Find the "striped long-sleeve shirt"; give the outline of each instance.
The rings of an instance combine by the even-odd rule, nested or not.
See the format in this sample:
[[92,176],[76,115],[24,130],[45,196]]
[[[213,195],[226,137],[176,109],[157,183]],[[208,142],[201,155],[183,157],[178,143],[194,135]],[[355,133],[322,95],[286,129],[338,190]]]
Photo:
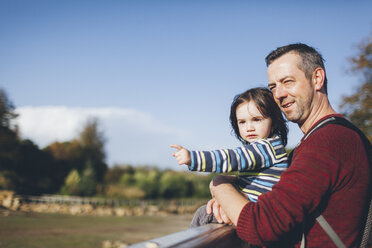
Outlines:
[[259,195],[271,190],[272,186],[279,181],[282,172],[288,168],[287,155],[280,137],[277,136],[273,138],[260,139],[256,141],[234,149],[225,149],[210,151],[190,151],[191,157],[191,163],[189,167],[191,171],[223,173],[238,171],[238,185],[243,192],[247,195],[249,200],[256,202]]

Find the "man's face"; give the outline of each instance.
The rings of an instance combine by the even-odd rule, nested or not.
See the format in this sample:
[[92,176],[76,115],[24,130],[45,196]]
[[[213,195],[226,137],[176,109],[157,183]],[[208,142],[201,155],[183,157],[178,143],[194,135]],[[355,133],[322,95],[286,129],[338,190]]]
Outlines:
[[301,126],[306,120],[308,118],[312,108],[312,103],[315,92],[314,88],[310,80],[306,78],[305,74],[298,66],[301,61],[301,57],[294,53],[289,53],[280,57],[271,63],[268,68],[268,72],[269,88],[272,90],[275,101],[281,109],[289,121],[297,123]]

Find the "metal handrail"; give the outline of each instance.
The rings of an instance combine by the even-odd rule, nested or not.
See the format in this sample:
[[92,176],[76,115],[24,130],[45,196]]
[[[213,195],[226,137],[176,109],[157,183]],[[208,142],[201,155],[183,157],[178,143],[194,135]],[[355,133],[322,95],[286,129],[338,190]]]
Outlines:
[[175,247],[180,248],[205,248],[209,247],[222,248],[228,248],[232,247],[241,248],[248,248],[249,245],[238,238],[235,227],[221,224],[210,224],[202,226],[196,228],[192,228],[179,232],[168,235],[158,238],[131,245],[126,248],[171,248]]

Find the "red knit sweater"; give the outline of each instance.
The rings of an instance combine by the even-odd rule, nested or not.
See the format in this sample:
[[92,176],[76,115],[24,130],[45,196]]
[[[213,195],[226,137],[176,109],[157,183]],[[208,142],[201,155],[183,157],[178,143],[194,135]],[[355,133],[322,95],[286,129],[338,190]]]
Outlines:
[[239,237],[253,245],[283,247],[299,247],[304,226],[306,235],[307,247],[334,247],[333,243],[311,215],[316,215],[316,211],[320,212],[340,237],[347,247],[356,247],[360,241],[360,229],[365,218],[366,204],[370,174],[366,153],[361,140],[357,133],[341,125],[329,124],[317,130],[298,146],[294,154],[292,162],[288,170],[282,174],[280,181],[274,186],[272,191],[260,196],[257,203],[250,202],[246,204],[239,216],[237,230]]

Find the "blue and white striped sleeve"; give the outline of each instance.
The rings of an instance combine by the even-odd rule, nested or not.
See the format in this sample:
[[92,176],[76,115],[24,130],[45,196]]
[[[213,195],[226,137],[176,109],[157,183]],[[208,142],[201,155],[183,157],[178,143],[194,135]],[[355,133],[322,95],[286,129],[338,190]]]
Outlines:
[[287,160],[287,155],[280,137],[274,137],[276,138],[261,139],[247,145],[233,149],[224,149],[209,151],[190,151],[191,157],[191,164],[188,168],[193,171],[223,173],[235,171],[258,171],[282,163],[286,166]]

